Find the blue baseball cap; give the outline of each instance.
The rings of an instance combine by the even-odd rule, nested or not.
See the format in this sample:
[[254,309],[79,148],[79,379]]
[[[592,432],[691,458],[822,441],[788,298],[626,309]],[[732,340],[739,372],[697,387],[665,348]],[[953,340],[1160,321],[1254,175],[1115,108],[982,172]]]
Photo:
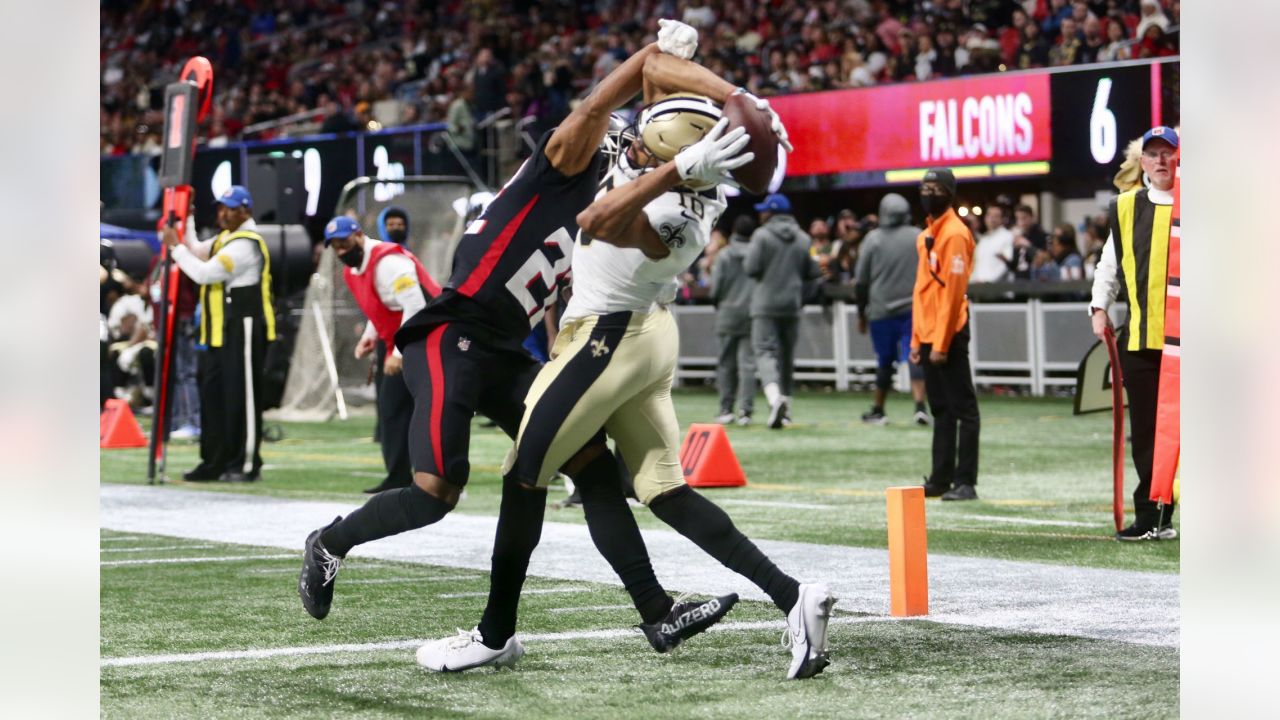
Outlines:
[[345,215],[339,215],[330,220],[325,227],[324,236],[324,244],[327,248],[331,241],[338,238],[346,238],[355,232],[360,231],[360,226],[355,220]]
[[1172,128],[1165,126],[1157,126],[1147,131],[1142,138],[1142,147],[1145,148],[1150,140],[1157,139],[1164,141],[1176,149],[1179,147],[1179,138],[1176,132]]
[[786,196],[780,193],[771,193],[763,201],[753,206],[757,212],[791,213],[791,204]]
[[220,204],[230,208],[235,208],[244,207],[253,208],[252,198],[248,190],[244,186],[234,185],[229,188],[216,200],[216,204]]

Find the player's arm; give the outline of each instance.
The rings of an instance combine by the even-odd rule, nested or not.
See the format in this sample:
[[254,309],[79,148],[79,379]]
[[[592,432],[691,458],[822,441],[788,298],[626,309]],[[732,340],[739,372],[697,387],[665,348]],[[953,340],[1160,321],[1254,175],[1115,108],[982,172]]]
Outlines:
[[555,130],[544,149],[544,153],[553,167],[564,175],[576,175],[587,168],[608,128],[610,114],[633,98],[642,88],[642,76],[648,59],[661,53],[655,42],[647,46],[633,55],[604,78]]
[[751,161],[754,153],[742,152],[750,138],[741,127],[725,133],[729,121],[722,119],[700,140],[682,151],[672,160],[630,182],[606,192],[577,216],[576,220],[581,230],[596,239],[621,247],[640,248],[650,259],[661,259],[670,253],[652,226],[643,210],[646,205],[683,182],[691,181],[697,185],[714,184],[724,180],[726,173]]
[[674,162],[669,162],[616,189],[607,192],[577,216],[577,222],[582,231],[595,239],[621,247],[639,248],[650,259],[659,259],[667,256],[670,251],[661,241],[643,210],[645,206],[683,181]]
[[645,62],[643,76],[643,87],[646,104],[664,96],[679,92],[692,93],[708,97],[722,107],[731,94],[737,91],[737,87],[697,63],[666,54],[658,53],[650,56]]

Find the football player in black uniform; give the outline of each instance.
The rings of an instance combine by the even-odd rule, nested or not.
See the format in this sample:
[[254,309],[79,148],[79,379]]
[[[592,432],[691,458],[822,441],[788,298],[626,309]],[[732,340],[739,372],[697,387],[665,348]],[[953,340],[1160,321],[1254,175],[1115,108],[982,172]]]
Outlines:
[[[395,338],[404,360],[403,372],[416,404],[410,430],[414,482],[408,487],[380,492],[359,509],[308,535],[298,589],[305,609],[318,620],[328,615],[340,561],[354,546],[435,523],[454,508],[467,481],[470,425],[475,412],[485,414],[514,439],[522,419],[524,398],[540,366],[520,345],[567,284],[578,214],[592,202],[605,165],[600,146],[610,125],[611,113],[640,93],[650,58],[662,52],[661,41],[639,51],[608,75],[559,127],[543,136],[535,151],[477,220],[468,226],[455,251],[452,275],[443,291],[400,329]],[[593,541],[621,578],[643,620],[642,626],[653,647],[662,653],[718,621],[737,600],[736,594],[699,602],[676,603],[655,579],[644,542],[623,494],[616,458],[605,449],[603,432],[563,468],[579,487]],[[477,628],[468,634],[471,648],[448,669],[515,663],[524,652],[514,635],[516,610],[531,551],[539,541],[546,500],[546,490],[505,480],[494,549],[489,605]],[[681,23],[663,21],[667,50],[673,37],[696,39],[696,31]]]

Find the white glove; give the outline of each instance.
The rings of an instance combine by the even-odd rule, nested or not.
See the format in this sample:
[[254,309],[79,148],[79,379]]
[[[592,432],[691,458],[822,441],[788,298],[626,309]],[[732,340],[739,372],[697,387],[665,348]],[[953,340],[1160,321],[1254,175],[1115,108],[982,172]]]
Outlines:
[[698,34],[696,29],[680,21],[665,18],[659,20],[660,29],[658,33],[658,47],[661,52],[683,59],[688,60],[695,54],[698,43]]
[[781,144],[787,152],[792,152],[794,148],[789,140],[787,131],[776,112],[771,107],[767,100],[761,98],[751,93],[744,88],[738,88],[734,94],[743,94],[749,100],[755,104],[756,108],[767,112],[771,119],[771,127],[779,139]]
[[742,152],[750,140],[744,127],[739,127],[728,133],[724,132],[728,125],[728,119],[722,118],[701,140],[678,153],[674,159],[680,178],[692,185],[714,185],[723,182],[727,173],[750,162],[755,157],[753,152]]

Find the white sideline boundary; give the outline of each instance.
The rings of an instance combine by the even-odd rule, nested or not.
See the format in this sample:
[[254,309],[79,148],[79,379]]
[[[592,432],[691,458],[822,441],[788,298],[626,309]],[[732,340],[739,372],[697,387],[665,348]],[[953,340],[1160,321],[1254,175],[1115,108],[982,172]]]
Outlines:
[[[100,667],[129,667],[214,661],[252,660],[315,655],[346,654],[414,649],[429,641],[424,639],[413,639],[370,643],[288,647],[156,655],[101,658]],[[612,640],[630,637],[643,637],[637,628],[577,631],[517,635],[525,643],[541,643],[586,640]],[[779,619],[774,621],[723,622],[709,628],[706,632],[723,632],[783,629],[786,621]],[[831,617],[828,626],[872,622],[892,622],[898,618],[880,617]]]
[[[1016,632],[1078,637],[1164,647],[1179,646],[1179,575],[932,554],[928,558],[930,586],[930,621]],[[251,560],[298,559],[307,533],[360,505],[362,497],[343,502],[289,499],[184,489],[179,487],[104,484],[100,493],[100,521],[102,529],[292,551],[290,556],[246,556]],[[754,543],[786,572],[801,581],[825,581],[840,601],[842,611],[887,616],[889,612],[887,550],[758,539]],[[366,558],[488,573],[497,518],[455,512],[433,526],[359,546],[349,556],[354,562]],[[768,600],[763,592],[701,551],[688,540],[669,530],[644,530],[643,534],[658,578],[669,591],[714,596],[736,591],[745,600]],[[585,524],[554,521],[555,511],[549,511],[538,549],[533,556],[527,574],[550,580],[600,583],[620,588],[616,575],[594,548]],[[339,586],[335,611],[342,612],[342,590]],[[208,562],[198,559],[177,562]]]
[[154,546],[145,546],[101,548],[99,553],[124,553],[147,552],[164,552],[176,550],[210,549],[219,546],[204,544],[190,544],[186,545]]
[[106,561],[100,562],[100,567],[164,564],[181,564],[223,562],[234,562],[256,560],[270,560],[291,559],[298,560],[302,557],[300,553],[292,554],[223,556],[180,558],[164,558]]

